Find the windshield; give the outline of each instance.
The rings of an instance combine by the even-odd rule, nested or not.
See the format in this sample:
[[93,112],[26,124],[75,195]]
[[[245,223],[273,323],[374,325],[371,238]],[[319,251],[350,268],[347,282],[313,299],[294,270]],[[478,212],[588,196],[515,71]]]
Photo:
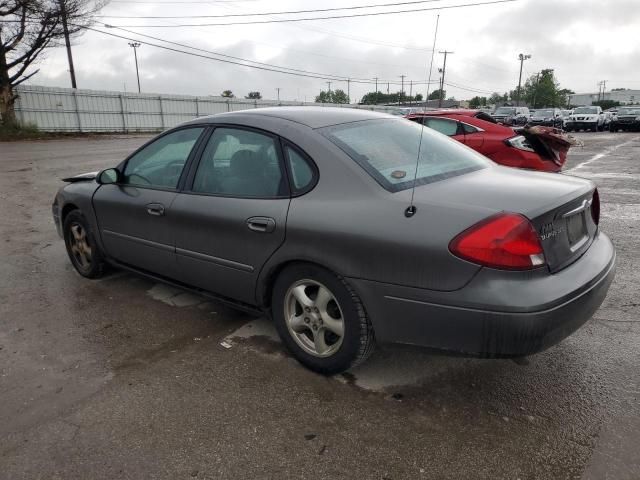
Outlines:
[[554,116],[554,111],[550,109],[546,110],[536,110],[535,112],[535,116],[540,117],[545,117],[545,118]]
[[[431,129],[403,119],[391,120],[384,119],[349,123],[325,128],[320,131],[361,166],[386,189],[394,192],[412,187],[416,178],[416,185],[426,184],[477,170],[488,166],[492,163],[484,157],[454,140]],[[424,127],[416,177],[416,164],[421,131]]]
[[629,107],[625,108],[620,108],[618,111],[617,115],[640,115],[640,107],[628,108]]
[[574,110],[574,114],[597,114],[598,112],[596,107],[579,107]]
[[516,110],[515,108],[509,107],[500,107],[495,110],[494,114],[503,115],[511,115],[515,114]]

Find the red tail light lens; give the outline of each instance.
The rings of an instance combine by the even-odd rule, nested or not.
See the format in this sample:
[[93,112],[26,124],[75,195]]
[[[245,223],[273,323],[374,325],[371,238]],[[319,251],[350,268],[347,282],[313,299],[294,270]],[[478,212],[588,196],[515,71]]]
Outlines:
[[522,215],[510,213],[502,213],[485,220],[466,230],[453,239],[449,246],[450,250],[454,255],[477,264],[499,269],[522,270],[537,268],[545,263],[544,253],[538,236],[531,222]]
[[598,190],[596,189],[594,192],[592,199],[591,210],[591,214],[594,222],[597,226],[599,224],[600,212],[600,202]]

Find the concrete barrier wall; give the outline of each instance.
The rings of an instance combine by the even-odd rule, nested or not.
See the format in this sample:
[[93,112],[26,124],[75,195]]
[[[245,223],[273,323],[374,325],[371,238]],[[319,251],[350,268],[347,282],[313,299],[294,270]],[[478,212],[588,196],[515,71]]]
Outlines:
[[154,132],[161,131],[197,117],[230,111],[277,106],[306,105],[327,107],[358,108],[382,111],[391,111],[394,107],[352,105],[285,101],[234,99],[210,96],[203,97],[179,95],[168,95],[87,90],[23,85],[15,89],[18,96],[15,107],[18,120],[24,124],[35,124],[41,131],[56,132]]

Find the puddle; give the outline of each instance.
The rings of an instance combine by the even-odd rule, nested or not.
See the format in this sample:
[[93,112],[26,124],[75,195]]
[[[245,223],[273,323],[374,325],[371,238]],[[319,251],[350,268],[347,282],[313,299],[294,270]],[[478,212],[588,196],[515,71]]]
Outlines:
[[[334,376],[335,380],[347,384],[355,385],[365,390],[376,392],[386,392],[391,389],[402,387],[419,385],[438,375],[450,369],[461,369],[467,363],[477,361],[472,359],[451,357],[435,355],[423,349],[416,347],[397,345],[386,345],[377,348],[373,355],[363,364],[344,373]],[[262,317],[247,323],[220,341],[225,348],[233,348],[240,345],[246,346],[267,355],[281,358],[283,354],[283,348],[276,330],[271,321],[266,318]]]
[[146,292],[152,298],[172,306],[181,307],[196,306],[207,302],[207,298],[190,293],[178,288],[163,284],[156,284]]

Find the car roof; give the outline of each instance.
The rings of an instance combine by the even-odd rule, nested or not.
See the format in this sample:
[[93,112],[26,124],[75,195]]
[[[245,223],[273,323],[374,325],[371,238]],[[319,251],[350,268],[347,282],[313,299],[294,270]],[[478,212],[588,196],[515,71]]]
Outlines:
[[378,119],[388,119],[399,118],[388,114],[363,109],[359,109],[347,107],[343,108],[335,107],[305,106],[290,106],[286,107],[271,107],[236,111],[218,114],[200,118],[188,123],[217,123],[224,122],[232,117],[255,117],[264,116],[280,118],[302,124],[314,129],[339,124],[360,121]]
[[432,116],[433,115],[461,115],[465,116],[474,117],[482,110],[466,109],[440,109],[438,110],[428,110],[420,112],[416,112],[411,114],[412,117],[426,115]]

